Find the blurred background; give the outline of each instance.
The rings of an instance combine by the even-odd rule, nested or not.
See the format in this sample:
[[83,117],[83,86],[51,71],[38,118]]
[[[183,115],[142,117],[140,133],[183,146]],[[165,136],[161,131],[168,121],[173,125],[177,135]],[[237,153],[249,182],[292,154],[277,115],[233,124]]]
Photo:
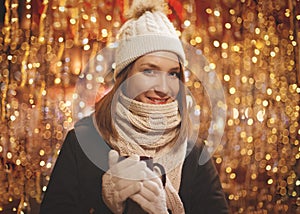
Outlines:
[[[300,151],[299,102],[300,84],[300,0],[168,0],[167,4],[169,17],[176,27],[182,40],[199,50],[207,58],[209,68],[215,71],[223,86],[226,102],[226,120],[224,135],[213,157],[232,213],[263,214],[292,213],[300,213]],[[49,176],[53,167],[66,133],[84,113],[77,109],[75,114],[72,107],[76,96],[75,87],[78,79],[93,79],[92,75],[84,75],[83,71],[89,59],[95,58],[101,49],[114,42],[117,31],[125,20],[125,14],[132,0],[1,0],[0,5],[0,180],[0,213],[38,213],[40,203],[49,180]],[[205,138],[211,119],[211,108],[205,89],[197,78],[188,78],[186,84],[200,102],[199,109],[201,116],[200,134]],[[104,95],[111,86],[113,79],[109,75],[104,79],[96,79],[99,84],[98,98]],[[84,109],[89,103],[80,102],[79,107]],[[86,90],[93,86],[86,84]]]

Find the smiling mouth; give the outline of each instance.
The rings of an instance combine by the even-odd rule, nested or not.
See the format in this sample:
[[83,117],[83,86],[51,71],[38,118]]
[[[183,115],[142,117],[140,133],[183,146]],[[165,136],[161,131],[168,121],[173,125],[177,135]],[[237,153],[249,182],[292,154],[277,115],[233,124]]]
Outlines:
[[148,97],[148,98],[152,104],[166,104],[168,102],[169,98],[163,99],[152,98]]

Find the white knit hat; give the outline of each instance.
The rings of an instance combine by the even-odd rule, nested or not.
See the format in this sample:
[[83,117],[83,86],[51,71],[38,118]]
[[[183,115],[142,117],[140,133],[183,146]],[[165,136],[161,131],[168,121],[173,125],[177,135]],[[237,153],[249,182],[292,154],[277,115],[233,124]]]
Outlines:
[[129,13],[129,18],[120,29],[117,39],[120,41],[116,51],[115,61],[116,65],[114,73],[115,79],[119,73],[128,65],[141,56],[145,55],[145,54],[157,51],[168,51],[177,54],[181,62],[184,62],[185,58],[185,54],[180,40],[173,25],[163,11],[163,1],[157,0],[134,0]]

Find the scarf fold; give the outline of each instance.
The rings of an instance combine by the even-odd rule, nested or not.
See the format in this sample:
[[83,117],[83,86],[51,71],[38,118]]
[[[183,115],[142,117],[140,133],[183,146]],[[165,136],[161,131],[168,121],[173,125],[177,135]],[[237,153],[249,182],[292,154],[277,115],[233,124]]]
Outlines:
[[178,105],[177,101],[163,105],[147,104],[133,100],[125,96],[121,92],[119,101],[116,105],[116,116],[114,124],[121,138],[125,139],[130,143],[139,145],[145,149],[155,149],[166,145],[174,139],[178,134],[177,128],[180,124],[181,120],[180,115],[178,112]]
[[147,104],[130,99],[121,93],[119,99],[116,104],[116,111],[113,119],[114,125],[119,135],[118,139],[111,138],[108,143],[111,147],[119,152],[121,156],[128,156],[134,154],[141,156],[153,157],[153,163],[159,163],[165,168],[167,180],[166,190],[167,198],[167,207],[174,212],[171,213],[184,213],[183,205],[178,194],[181,180],[181,172],[187,148],[187,141],[182,142],[178,142],[180,131],[181,118],[179,113],[177,100],[171,103],[158,105],[154,104]]

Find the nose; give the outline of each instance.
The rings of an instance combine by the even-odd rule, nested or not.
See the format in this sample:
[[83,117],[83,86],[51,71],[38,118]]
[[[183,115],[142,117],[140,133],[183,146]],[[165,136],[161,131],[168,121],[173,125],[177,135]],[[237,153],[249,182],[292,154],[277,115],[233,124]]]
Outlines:
[[165,73],[161,73],[163,74],[159,75],[157,83],[155,87],[154,88],[156,92],[157,93],[161,96],[164,96],[169,94],[170,93],[170,89],[168,79],[166,74]]

